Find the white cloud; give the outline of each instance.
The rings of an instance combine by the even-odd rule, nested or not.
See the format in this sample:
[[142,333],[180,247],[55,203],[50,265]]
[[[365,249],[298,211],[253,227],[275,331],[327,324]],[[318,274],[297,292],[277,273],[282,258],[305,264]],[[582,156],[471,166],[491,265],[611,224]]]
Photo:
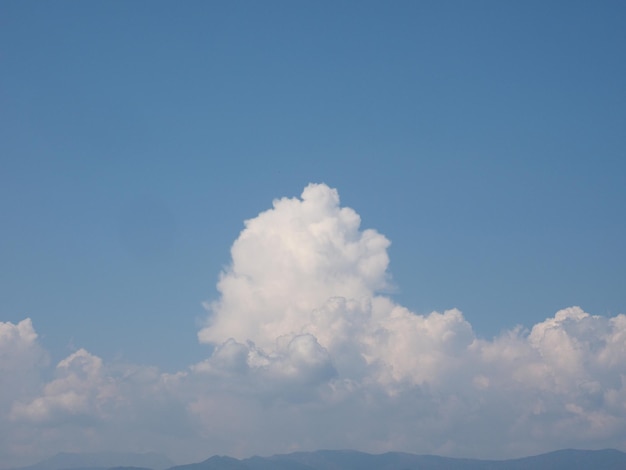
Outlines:
[[217,287],[222,297],[210,306],[212,313],[209,325],[198,333],[201,341],[220,343],[230,338],[252,341],[260,347],[272,346],[277,336],[298,334],[309,322],[308,318],[315,309],[322,307],[327,300],[337,296],[352,299],[369,298],[373,292],[386,286],[387,252],[389,241],[374,230],[359,231],[360,218],[353,209],[340,207],[337,191],[322,185],[308,185],[300,198],[274,200],[273,208],[245,222],[246,226],[231,249],[232,267],[222,275]]
[[33,327],[31,320],[28,318],[16,324],[9,322],[0,322],[0,370],[3,376],[13,372],[25,370],[47,361],[46,356],[37,343],[37,335]]
[[51,423],[56,423],[70,417],[98,417],[108,402],[115,399],[116,394],[115,385],[110,377],[102,376],[102,360],[82,348],[61,361],[56,368],[57,378],[46,384],[40,396],[28,403],[16,402],[13,407],[10,417],[14,420],[25,420],[40,424]]
[[[264,454],[300,449],[340,447],[374,451],[395,450],[489,457],[507,457],[567,447],[626,447],[626,316],[604,317],[590,315],[577,307],[566,308],[528,330],[519,326],[490,340],[479,339],[458,309],[418,316],[380,293],[388,287],[388,239],[374,230],[362,230],[357,212],[340,206],[337,192],[324,185],[309,185],[299,198],[274,200],[273,208],[248,221],[232,248],[232,263],[219,279],[219,298],[209,305],[209,318],[198,339],[216,346],[209,358],[176,374],[162,374],[155,368],[106,363],[82,349],[57,364],[53,380],[30,382],[25,395],[2,390],[0,402],[8,404],[0,417],[18,437],[0,447],[4,454],[14,456],[34,441],[44,450],[96,449],[115,447],[125,450],[163,450],[182,460],[202,459],[212,453],[237,455]],[[17,325],[0,324],[0,368],[15,377],[37,376],[45,365],[32,325],[26,320]]]
[[15,324],[8,322],[0,322],[0,455],[6,455],[8,462],[14,451],[9,442],[15,435],[17,431],[8,418],[11,409],[16,400],[33,398],[37,395],[42,380],[41,371],[48,365],[48,357],[38,343],[38,337],[29,318]]
[[[40,369],[48,364],[48,357],[37,342],[37,336],[30,319],[26,319],[16,324],[0,321],[0,423],[2,423],[1,417],[7,414],[14,401],[19,398],[33,396],[37,393],[40,381]],[[4,426],[0,424],[0,430]]]
[[[317,396],[305,388],[290,391],[328,409],[343,405],[357,414],[369,415],[378,407],[390,416],[374,418],[355,431],[350,423],[364,420],[355,416],[326,424],[326,428],[340,429],[333,445],[341,445],[343,435],[364,434],[353,444],[365,449],[374,447],[429,451],[440,449],[448,453],[488,455],[499,450],[503,455],[582,443],[625,446],[618,436],[625,426],[624,408],[615,407],[624,391],[626,357],[624,335],[626,331],[623,314],[611,319],[589,315],[576,307],[566,309],[532,328],[530,332],[517,328],[489,341],[479,340],[458,309],[424,316],[412,313],[378,292],[387,286],[388,240],[374,230],[360,230],[360,219],[354,211],[340,206],[337,192],[324,185],[308,185],[300,198],[275,200],[273,208],[246,222],[246,226],[232,247],[232,264],[222,275],[218,287],[221,297],[211,305],[207,326],[198,333],[201,341],[223,344],[209,363],[222,355],[226,346],[236,348],[239,377],[255,371],[255,381],[245,383],[265,392],[280,383],[276,374],[266,373],[273,367],[293,375],[308,373],[304,366],[279,361],[286,343],[305,334],[327,354],[334,373],[320,376],[325,382],[316,382]],[[390,427],[387,437],[377,444],[374,438],[382,422]],[[487,438],[477,444],[476,431]],[[342,416],[336,409],[332,416]]]

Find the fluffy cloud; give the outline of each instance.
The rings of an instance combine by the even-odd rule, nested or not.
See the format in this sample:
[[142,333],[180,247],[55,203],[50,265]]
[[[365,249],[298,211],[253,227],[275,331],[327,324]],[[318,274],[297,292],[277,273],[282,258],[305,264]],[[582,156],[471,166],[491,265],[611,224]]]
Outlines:
[[528,330],[520,326],[489,340],[479,339],[458,309],[418,316],[382,294],[389,284],[387,249],[390,241],[374,230],[362,230],[357,212],[341,206],[337,191],[324,185],[308,185],[300,198],[274,200],[273,208],[248,221],[232,247],[232,264],[220,275],[218,299],[208,305],[207,323],[198,333],[199,340],[215,346],[209,358],[176,374],[163,374],[154,368],[106,363],[82,349],[57,364],[51,381],[34,380],[46,364],[30,321],[0,325],[0,368],[20,385],[1,391],[3,432],[20,433],[1,449],[5,455],[15,455],[33,441],[43,448],[69,450],[79,442],[82,449],[164,450],[180,460],[200,459],[212,453],[237,455],[264,454],[301,449],[340,447],[371,451],[398,450],[487,457],[507,457],[567,447],[626,447],[626,316],[603,317],[591,315],[576,307],[566,308]]
[[202,389],[192,382],[184,384],[187,373],[165,374],[152,367],[115,363],[107,365],[98,357],[81,348],[57,364],[51,380],[39,382],[31,394],[17,396],[0,417],[0,422],[6,425],[7,431],[0,445],[4,465],[22,465],[61,451],[78,452],[114,450],[144,452],[178,448],[182,455],[199,456],[193,452],[201,446],[199,429],[195,423],[196,418],[189,413],[188,406]]
[[17,400],[33,398],[37,395],[42,378],[40,373],[48,364],[47,356],[38,343],[38,337],[29,318],[15,324],[8,322],[0,322],[0,454],[10,456],[16,449],[8,444],[15,434],[16,430],[8,418],[13,405]]
[[44,387],[41,395],[29,403],[16,402],[12,409],[10,417],[15,420],[25,420],[40,424],[51,423],[57,423],[65,418],[98,416],[106,402],[115,398],[115,389],[112,378],[102,376],[102,360],[81,348],[59,363],[56,368],[57,378],[48,383]]
[[[349,445],[365,448],[418,450],[473,455],[493,455],[495,441],[503,456],[571,445],[607,445],[625,447],[619,437],[625,429],[624,380],[626,376],[625,315],[609,318],[591,316],[577,307],[562,310],[529,331],[517,328],[489,341],[479,340],[458,309],[418,316],[379,293],[388,286],[387,238],[373,230],[360,230],[360,218],[353,210],[340,206],[337,191],[324,185],[308,185],[299,198],[275,200],[273,208],[248,221],[232,248],[232,264],[222,274],[218,287],[220,298],[208,306],[210,312],[206,327],[199,332],[199,340],[219,345],[213,357],[197,369],[215,372],[218,364],[245,381],[244,390],[273,391],[280,397],[287,386],[284,378],[289,375],[291,396],[307,397],[308,403],[334,410],[331,416],[340,416],[351,408],[354,414],[324,425],[328,428],[340,429],[331,445]],[[299,361],[290,360],[287,345],[305,336],[310,347],[298,349]],[[351,423],[364,421],[356,415],[371,415],[376,408],[383,414],[354,429]],[[374,439],[382,422],[390,427],[385,439]],[[311,374],[310,364],[321,363],[326,373]],[[357,434],[360,438],[347,442],[345,436]]]
[[231,337],[238,340],[250,340],[262,347],[272,346],[277,336],[298,334],[308,322],[308,318],[314,310],[323,306],[326,301],[335,297],[354,299],[367,299],[378,289],[385,287],[388,258],[386,250],[390,242],[374,230],[359,231],[360,218],[353,209],[340,207],[337,191],[324,185],[310,185],[302,192],[302,198],[274,200],[273,208],[245,222],[245,228],[232,247],[232,264],[230,269],[222,275],[218,285],[221,298],[209,306],[212,312],[209,325],[198,333],[202,342],[221,342]]

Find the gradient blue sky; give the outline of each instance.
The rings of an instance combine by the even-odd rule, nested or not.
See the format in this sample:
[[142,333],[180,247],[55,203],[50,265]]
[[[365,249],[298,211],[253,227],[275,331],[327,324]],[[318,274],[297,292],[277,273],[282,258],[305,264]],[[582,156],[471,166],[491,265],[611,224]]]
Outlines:
[[626,3],[619,1],[413,2],[62,2],[2,1],[0,9],[0,320],[15,322],[29,316],[54,361],[83,346],[101,357],[155,365],[172,372],[204,357],[210,349],[197,343],[196,333],[206,314],[200,302],[217,298],[215,284],[244,221],[269,208],[274,197],[298,196],[308,182],[323,182],[338,189],[343,204],[360,212],[363,228],[374,228],[392,240],[390,269],[397,288],[392,298],[419,313],[458,307],[481,337],[488,338],[519,323],[529,327],[564,307],[578,305],[594,315],[626,313],[626,27]]

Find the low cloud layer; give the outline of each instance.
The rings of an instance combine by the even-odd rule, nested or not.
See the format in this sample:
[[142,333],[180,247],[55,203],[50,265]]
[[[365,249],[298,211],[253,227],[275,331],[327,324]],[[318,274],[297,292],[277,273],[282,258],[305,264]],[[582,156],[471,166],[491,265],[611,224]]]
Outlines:
[[111,449],[140,451],[161,450],[182,462],[204,458],[214,453],[242,456],[321,448],[351,448],[374,452],[390,450],[490,458],[518,456],[566,447],[626,449],[626,316],[605,317],[590,315],[578,307],[566,308],[528,330],[518,327],[490,340],[479,339],[458,309],[418,316],[382,294],[389,286],[387,239],[375,230],[362,230],[357,212],[340,206],[338,192],[322,184],[306,186],[300,198],[275,199],[272,208],[249,220],[232,247],[232,264],[221,274],[216,301],[207,304],[208,319],[198,334],[199,341],[215,346],[207,359],[175,374],[164,374],[153,368],[107,362],[80,348],[51,370],[29,319],[16,324],[0,323],[0,452],[9,464],[25,462],[58,451]]

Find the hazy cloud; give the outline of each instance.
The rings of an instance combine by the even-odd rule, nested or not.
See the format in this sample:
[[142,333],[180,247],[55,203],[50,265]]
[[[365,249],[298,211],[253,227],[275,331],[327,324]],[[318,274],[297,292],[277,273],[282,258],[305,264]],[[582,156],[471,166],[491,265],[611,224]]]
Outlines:
[[102,360],[82,348],[61,361],[56,368],[56,378],[44,386],[41,395],[29,403],[16,402],[12,409],[10,417],[14,420],[25,420],[40,424],[49,423],[56,423],[65,419],[91,416],[96,417],[102,413],[107,401],[115,399],[116,391],[112,379],[102,375]]

